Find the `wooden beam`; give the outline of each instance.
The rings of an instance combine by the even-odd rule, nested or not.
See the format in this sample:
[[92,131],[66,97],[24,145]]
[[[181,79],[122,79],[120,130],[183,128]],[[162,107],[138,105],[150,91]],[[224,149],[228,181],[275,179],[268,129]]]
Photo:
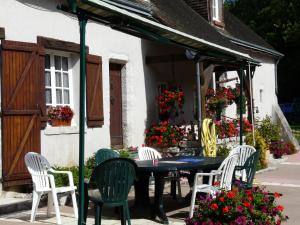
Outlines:
[[[51,49],[63,51],[67,52],[80,53],[80,45],[76,43],[72,42],[64,41],[56,39],[45,37],[39,36],[38,35],[37,40],[38,45],[42,46],[47,49]],[[87,55],[89,51],[89,47],[86,47]]]
[[3,39],[4,41],[5,37],[5,28],[1,27],[0,28],[0,39]]
[[165,63],[177,62],[182,61],[189,61],[184,54],[179,54],[175,55],[171,54],[173,55],[169,55],[153,56],[146,56],[146,64]]

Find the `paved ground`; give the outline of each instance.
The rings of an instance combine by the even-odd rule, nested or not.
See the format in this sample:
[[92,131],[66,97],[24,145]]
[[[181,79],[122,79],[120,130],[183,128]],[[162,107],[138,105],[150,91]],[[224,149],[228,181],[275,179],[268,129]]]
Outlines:
[[[262,173],[256,175],[256,181],[258,184],[266,186],[267,189],[272,192],[279,192],[283,194],[282,198],[279,199],[279,204],[282,204],[285,208],[285,212],[290,218],[284,225],[300,225],[300,153],[292,156],[288,156],[285,161],[274,161],[269,167],[277,169]],[[165,206],[169,220],[171,225],[177,225],[184,224],[184,220],[188,215],[189,202],[179,202],[171,198],[168,193],[170,188],[166,188],[164,197],[165,199]],[[131,209],[130,209],[132,225],[154,225],[158,223],[150,219],[150,208],[133,208],[133,193],[131,193],[130,198],[131,199],[130,203]],[[26,211],[22,212],[16,213],[10,215],[0,216],[0,225],[12,225],[29,224],[30,211]],[[120,224],[120,220],[118,220],[118,215],[112,209],[104,209],[102,224],[107,225],[115,225]],[[55,214],[50,218],[45,217],[45,208],[41,208],[38,213],[35,224],[37,225],[56,224]],[[77,221],[73,218],[72,211],[72,207],[61,207],[63,224],[68,225],[77,224]],[[189,189],[187,183],[184,182],[182,186],[183,188],[183,194],[187,193]],[[91,211],[88,219],[87,224],[94,224],[92,213]],[[150,195],[154,195],[152,191]]]

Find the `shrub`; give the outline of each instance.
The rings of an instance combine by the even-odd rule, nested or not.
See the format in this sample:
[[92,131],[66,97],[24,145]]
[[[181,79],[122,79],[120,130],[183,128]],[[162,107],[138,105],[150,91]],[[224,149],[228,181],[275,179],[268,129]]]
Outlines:
[[137,154],[138,147],[134,147],[133,146],[126,148],[118,150],[118,151],[120,155],[120,157],[125,158],[134,159],[138,157]]
[[289,154],[290,151],[289,146],[285,141],[281,140],[279,141],[272,141],[269,146],[270,150],[270,153],[272,153],[275,159],[276,158],[280,158],[283,156],[281,155]]
[[261,135],[267,142],[269,145],[271,142],[272,141],[276,141],[280,139],[280,129],[279,125],[276,124],[271,121],[271,117],[267,116],[261,121],[262,122],[258,125],[257,129],[260,133]]
[[[73,175],[74,184],[78,189],[79,181],[79,168],[78,166],[64,167],[55,166],[54,168],[55,170],[64,171],[71,171]],[[85,165],[84,176],[88,179],[91,175],[95,165],[95,154],[92,155],[92,156],[88,158]],[[57,187],[66,186],[70,184],[68,182],[68,178],[67,174],[54,174],[55,178],[55,183]]]
[[247,134],[246,137],[245,141],[247,142],[245,143],[254,147],[258,150],[260,151],[260,155],[257,167],[258,171],[260,169],[266,168],[267,166],[267,152],[269,149],[268,145],[266,141],[263,136],[262,136],[258,130],[255,130],[255,145],[254,145],[252,133]]
[[280,205],[277,205],[275,198],[278,198],[282,195],[275,192],[273,196],[266,192],[264,188],[255,187],[247,190],[243,189],[235,189],[232,191],[221,191],[214,199],[210,196],[204,198],[202,197],[197,201],[198,207],[195,211],[193,217],[185,220],[187,225],[236,225],[240,224],[247,225],[262,224],[277,225],[289,218],[283,214],[284,207]]
[[230,149],[227,145],[219,145],[217,149],[217,156],[222,156],[226,157],[228,156],[230,151],[231,151],[231,147]]

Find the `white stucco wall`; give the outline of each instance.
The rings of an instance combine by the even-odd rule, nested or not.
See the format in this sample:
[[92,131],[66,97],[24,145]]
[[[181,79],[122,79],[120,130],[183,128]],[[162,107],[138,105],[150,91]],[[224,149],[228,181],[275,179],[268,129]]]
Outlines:
[[[109,27],[89,21],[87,27],[86,43],[89,47],[91,54],[102,56],[103,66],[104,115],[104,124],[103,128],[86,129],[85,141],[86,157],[90,156],[93,152],[102,147],[110,147],[110,123],[109,62],[118,62],[125,65],[122,75],[122,81],[124,141],[125,146],[140,146],[144,141],[144,131],[146,126],[157,120],[157,108],[155,101],[157,90],[157,82],[171,82],[173,78],[171,66],[166,64],[146,65],[144,60],[146,55],[164,55],[170,53],[185,53],[182,49],[171,46],[164,46],[156,44],[113,30]],[[37,36],[41,36],[79,43],[79,30],[78,19],[74,16],[59,11],[55,8],[60,1],[56,0],[48,1],[28,0],[24,1],[18,0],[2,0],[0,10],[0,26],[5,28],[6,39],[10,40],[36,43]],[[72,54],[74,94],[74,107],[75,115],[72,127],[59,128],[49,127],[41,132],[41,153],[47,157],[51,164],[62,165],[78,164],[78,130],[79,94],[79,55]],[[260,113],[256,115],[262,117],[267,114],[271,114],[271,105],[277,101],[275,93],[274,62],[269,58],[258,55],[254,57],[264,62],[261,67],[258,67],[253,80],[254,98]],[[181,118],[188,122],[193,119],[193,97],[195,74],[195,66],[193,62],[176,62],[174,66],[175,83],[181,84],[186,96],[186,102],[184,107],[185,115]],[[259,89],[263,87],[263,95],[262,102],[260,102]],[[228,77],[237,75],[229,73]]]
[[[262,119],[267,115],[272,116],[272,105],[278,103],[277,97],[275,91],[275,62],[272,58],[265,55],[260,54],[256,53],[257,54],[250,54],[253,58],[261,62],[261,66],[256,67],[256,70],[253,79],[253,91],[254,107],[258,107],[254,109],[254,114],[257,119]],[[233,105],[227,108],[226,112],[229,117],[236,115],[236,107],[233,103]],[[230,79],[238,76],[236,72],[227,72],[227,78]],[[236,82],[232,81],[225,84],[225,86],[229,86],[234,87]]]
[[[102,56],[103,66],[104,113],[104,124],[103,128],[86,129],[85,142],[86,157],[90,156],[93,152],[102,147],[110,147],[110,132],[109,127],[110,123],[109,80],[109,62],[121,62],[126,65],[126,70],[123,79],[126,97],[123,101],[124,110],[126,110],[124,121],[125,130],[124,141],[126,146],[140,146],[144,140],[144,132],[147,113],[145,100],[145,87],[142,48],[141,47],[141,39],[113,30],[111,28],[89,21],[87,27],[86,44],[89,46],[90,54]],[[60,1],[44,1],[28,0],[24,1],[10,0],[2,0],[0,10],[0,26],[5,28],[6,40],[10,40],[36,43],[37,36],[41,36],[78,43],[80,39],[79,34],[79,27],[77,18],[71,15],[57,10],[56,7]],[[75,115],[72,127],[47,127],[46,130],[41,131],[41,151],[43,155],[47,157],[51,164],[64,165],[78,164],[78,125],[79,101],[79,55],[72,54],[73,71],[74,97],[74,107]]]

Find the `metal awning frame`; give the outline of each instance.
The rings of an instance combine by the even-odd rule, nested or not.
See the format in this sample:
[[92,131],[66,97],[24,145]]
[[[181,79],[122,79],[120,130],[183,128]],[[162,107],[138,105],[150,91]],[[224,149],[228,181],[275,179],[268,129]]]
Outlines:
[[[241,67],[251,64],[256,66],[260,63],[253,60],[250,56],[215,44],[179,31],[125,10],[109,4],[100,0],[68,0],[70,6],[60,6],[60,9],[77,15],[79,21],[80,33],[80,93],[79,138],[79,214],[78,225],[82,225],[85,224],[84,219],[84,178],[85,126],[85,101],[86,79],[86,43],[85,39],[86,35],[86,26],[88,19],[112,26],[112,28],[137,36],[142,35],[141,36],[164,43],[170,43],[178,45],[187,49],[195,51],[203,58],[203,56],[216,57],[224,57],[237,62],[241,63]],[[112,24],[101,16],[92,13],[82,8],[85,4],[91,7],[95,7],[95,10],[107,10],[111,13],[118,13],[122,20],[129,20],[132,22],[121,26],[121,24]],[[198,59],[194,59],[196,66],[198,98],[198,125],[200,130],[201,124],[201,100],[200,82],[199,57]],[[243,69],[239,69],[238,73],[240,77],[240,92],[241,90],[240,96],[242,96],[243,86],[243,80],[245,73]],[[186,44],[175,41],[170,37],[173,35],[178,35],[175,37],[182,37],[182,40],[190,40],[186,43],[192,43],[193,45]],[[240,142],[242,145],[242,112],[240,115]],[[167,36],[161,35],[160,31],[166,32]],[[242,99],[240,97],[240,107],[242,103]],[[196,47],[198,45],[206,48],[203,48]]]

